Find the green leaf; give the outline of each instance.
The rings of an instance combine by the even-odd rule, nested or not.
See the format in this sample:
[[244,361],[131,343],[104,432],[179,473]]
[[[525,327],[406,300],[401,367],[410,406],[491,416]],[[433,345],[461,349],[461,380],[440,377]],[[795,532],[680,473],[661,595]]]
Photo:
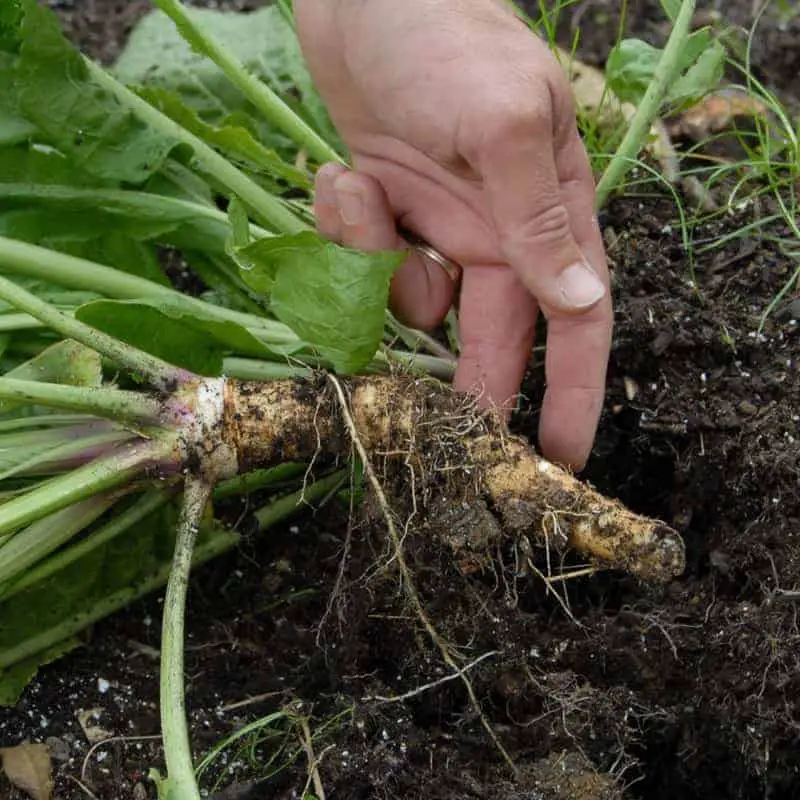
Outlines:
[[158,263],[154,248],[142,242],[152,241],[224,255],[230,232],[225,216],[213,204],[208,184],[174,161],[146,184],[147,191],[122,190],[117,182],[101,181],[78,168],[62,154],[52,149],[26,145],[0,149],[0,235],[33,243],[120,269],[164,285],[169,284]]
[[135,191],[27,183],[0,183],[0,234],[25,241],[52,246],[67,242],[103,238],[110,232],[137,240],[177,241],[201,250],[224,253],[230,230],[225,216],[215,209],[181,199]]
[[188,309],[178,302],[162,299],[149,301],[127,301],[99,300],[80,307],[76,313],[78,319],[123,341],[159,357],[168,362],[205,376],[217,376],[221,374],[224,355],[228,353],[261,358],[274,358],[275,352],[237,323],[220,320],[195,308]]
[[176,138],[154,130],[143,122],[94,79],[84,58],[61,33],[56,15],[33,0],[23,0],[23,16],[19,28],[20,54],[16,66],[12,91],[16,92],[22,114],[37,127],[44,140],[70,156],[76,166],[95,176],[140,184],[156,171],[179,143]]
[[234,197],[229,204],[228,211],[228,218],[230,223],[232,235],[231,242],[233,248],[241,248],[246,246],[251,243],[252,238],[250,234],[249,221],[247,211],[245,207],[238,198]]
[[[102,364],[100,356],[93,350],[72,340],[64,340],[51,345],[38,355],[5,373],[4,377],[11,378],[86,387],[99,387],[102,382]],[[0,414],[5,414],[16,409],[19,414],[20,404],[3,399],[0,403]],[[27,412],[32,413],[36,407],[29,407]],[[49,408],[46,413],[51,413]]]
[[48,648],[40,653],[24,660],[7,669],[0,669],[0,707],[12,707],[17,704],[25,688],[36,675],[39,669],[63,656],[80,645],[80,640],[74,637],[69,637]]
[[[115,183],[98,179],[75,167],[67,157],[52,148],[24,145],[0,148],[0,235],[29,242],[114,267],[164,285],[169,283],[158,262],[153,248],[137,240],[164,230],[164,220],[176,216],[177,207],[166,213],[159,205],[160,197],[152,198],[133,192],[125,194],[123,203]],[[192,216],[190,210],[182,207],[178,220],[172,219],[176,228]],[[224,225],[218,230],[219,247],[223,246],[225,234]],[[104,195],[103,190],[111,190],[112,194]]]
[[726,55],[724,47],[717,41],[712,41],[703,48],[694,64],[674,83],[667,96],[668,101],[675,103],[684,103],[696,101],[718,86],[723,77]]
[[[146,15],[131,32],[126,47],[114,66],[114,75],[127,84],[168,90],[178,95],[184,104],[195,112],[203,122],[219,127],[228,124],[231,114],[241,115],[238,125],[248,128],[262,144],[284,155],[293,153],[294,149],[288,139],[262,121],[252,105],[212,62],[196,51],[183,39],[172,21],[159,10]],[[264,81],[329,142],[336,146],[339,138],[309,74],[294,30],[277,7],[267,6],[248,14],[193,8],[186,10],[226,48],[230,49],[252,74]],[[250,124],[241,125],[245,118]]]
[[142,187],[143,191],[153,194],[160,195],[214,208],[216,208],[214,195],[208,183],[188,167],[171,159],[165,164],[160,172],[156,174]]
[[[126,535],[117,537],[67,565],[47,578],[0,603],[0,687],[9,681],[8,692],[2,699],[14,699],[12,689],[18,691],[22,680],[33,675],[36,668],[74,647],[73,633],[67,629],[76,617],[88,616],[118,591],[147,581],[165,564],[170,562],[178,511],[170,504],[129,529]],[[38,640],[44,641],[44,646],[37,651]],[[59,636],[60,628],[65,630],[64,637]]]
[[55,248],[62,252],[107,266],[112,266],[122,271],[164,286],[173,286],[163,271],[154,245],[115,233],[108,233],[99,237],[82,242],[59,242]]
[[609,87],[620,100],[638,105],[651,82],[662,52],[657,48],[639,39],[624,39],[613,48],[607,59],[605,70],[606,80]]
[[[666,102],[675,104],[696,100],[714,88],[721,80],[725,57],[725,51],[721,44],[714,40],[708,29],[700,29],[686,38],[677,67],[678,76],[667,90]],[[636,39],[625,39],[615,46],[608,58],[606,65],[606,78],[609,88],[623,101],[638,104],[648,89],[662,55],[662,51],[643,41]]]
[[22,143],[14,146],[0,147],[0,181],[9,184],[58,185],[67,185],[75,187],[117,188],[120,182],[101,179],[88,173],[62,153],[47,145]]
[[274,151],[265,147],[242,125],[230,124],[228,119],[218,126],[205,123],[193,110],[188,107],[176,93],[161,89],[141,88],[138,93],[153,106],[209,145],[223,154],[247,172],[259,176],[269,176],[276,180],[285,182],[289,187],[307,190],[312,189],[313,181],[308,172],[295,168]]
[[341,247],[312,233],[302,233],[297,235],[260,240],[236,251],[239,259],[251,268],[242,267],[241,276],[256,292],[268,296],[270,311],[308,343],[339,372],[356,372],[365,367],[374,356],[382,338],[391,277],[406,257],[404,253],[392,252],[366,253]]
[[117,301],[101,300],[79,307],[76,317],[95,328],[168,362],[204,376],[216,376],[221,374],[224,350],[215,343],[209,343],[202,333],[184,325],[179,321],[169,317],[154,307],[132,301]]
[[26,140],[35,134],[37,128],[22,114],[19,104],[19,96],[14,83],[14,66],[16,62],[16,56],[6,52],[0,52],[0,146],[12,145]]
[[5,0],[0,6],[0,47],[4,48],[11,48],[15,43],[16,37],[16,33],[22,14],[22,3],[18,0]]
[[208,288],[200,297],[213,305],[240,311],[262,317],[264,313],[264,305],[258,302],[250,289],[241,279],[237,267],[229,259],[211,254],[205,254],[192,251],[184,251],[184,256],[191,270]]
[[660,0],[663,9],[671,22],[674,22],[677,16],[681,6],[681,0]]
[[73,340],[66,340],[54,344],[38,355],[16,368],[6,373],[4,377],[22,380],[30,380],[67,385],[90,387],[99,387],[102,382],[102,365],[100,356],[93,350]]

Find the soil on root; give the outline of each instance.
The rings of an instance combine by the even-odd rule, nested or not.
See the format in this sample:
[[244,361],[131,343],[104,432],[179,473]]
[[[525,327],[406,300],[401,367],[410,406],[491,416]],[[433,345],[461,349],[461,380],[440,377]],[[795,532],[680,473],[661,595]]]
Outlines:
[[[277,711],[286,712],[241,746],[222,753],[204,780],[223,798],[301,797],[308,774],[301,717],[308,716],[325,796],[342,800],[361,798],[769,798],[795,797],[800,786],[798,746],[800,651],[795,592],[800,586],[800,449],[797,445],[800,386],[796,299],[783,305],[758,333],[762,312],[795,267],[769,238],[735,241],[697,257],[694,287],[670,203],[658,197],[615,199],[602,219],[614,278],[616,326],[604,414],[587,476],[603,491],[682,530],[690,557],[685,575],[664,588],[647,587],[616,573],[548,583],[507,561],[464,576],[448,552],[412,531],[406,540],[407,557],[423,601],[444,639],[458,647],[486,717],[520,769],[513,777],[486,735],[460,681],[453,679],[405,600],[380,518],[351,523],[348,508],[335,502],[263,537],[247,537],[241,549],[201,569],[192,582],[188,626],[187,671],[193,745],[199,756],[233,731]],[[162,760],[157,734],[157,655],[162,597],[157,595],[96,626],[84,648],[41,671],[16,708],[0,711],[0,747],[24,740],[48,741],[55,758],[59,799],[156,797],[144,773]],[[135,4],[96,1],[70,4],[74,31],[83,37],[93,19],[120,41],[131,20],[119,11]],[[542,365],[534,361],[526,388],[529,399],[515,421],[515,428],[535,438]],[[94,716],[95,724],[113,735],[93,751],[79,720]],[[697,233],[706,240],[736,230],[749,220],[746,213]],[[555,576],[571,566],[540,555],[535,565]],[[0,780],[0,798],[22,797]],[[83,41],[91,50],[107,45],[91,36]],[[587,13],[613,4],[581,3]],[[631,3],[633,24],[645,5]],[[289,765],[265,782],[271,767]],[[726,4],[733,15],[748,2]],[[616,33],[609,24],[603,48]]]

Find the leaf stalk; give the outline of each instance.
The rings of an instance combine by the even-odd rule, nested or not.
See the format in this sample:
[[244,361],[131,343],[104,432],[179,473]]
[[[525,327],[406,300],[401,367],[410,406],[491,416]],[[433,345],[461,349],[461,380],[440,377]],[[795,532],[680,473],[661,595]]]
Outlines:
[[167,769],[170,800],[200,800],[200,794],[195,775],[185,707],[184,657],[185,609],[189,578],[200,521],[211,492],[211,484],[204,479],[191,476],[187,478],[181,514],[178,524],[174,555],[166,592],[163,615],[161,655],[160,697],[161,723]]
[[302,149],[320,163],[331,161],[345,163],[340,155],[266,85],[251,74],[233,54],[193,20],[182,3],[177,0],[154,0],[154,4],[172,19],[182,36],[217,65],[231,82],[247,97],[266,119],[287,135]]
[[135,422],[139,424],[156,424],[162,416],[161,404],[153,398],[137,392],[106,388],[84,387],[0,377],[0,399],[15,401],[27,404],[36,404],[59,409],[90,414],[122,422]]
[[0,299],[4,300],[19,310],[26,312],[63,336],[81,343],[112,360],[119,366],[146,377],[149,382],[160,388],[169,388],[177,382],[192,377],[189,373],[93,328],[62,312],[6,278],[0,276]]
[[695,6],[695,0],[682,0],[681,6],[651,81],[631,121],[624,137],[596,188],[596,208],[602,208],[610,195],[619,185],[634,163],[652,125],[657,117],[664,99],[677,73],[683,48],[690,32]]
[[243,172],[199,138],[172,120],[118,81],[91,60],[86,59],[85,63],[96,82],[109,91],[126,107],[130,107],[138,117],[155,129],[175,138],[189,146],[193,152],[195,165],[202,172],[213,177],[233,195],[239,197],[262,223],[272,230],[284,233],[295,233],[310,229],[282,201],[263,189]]

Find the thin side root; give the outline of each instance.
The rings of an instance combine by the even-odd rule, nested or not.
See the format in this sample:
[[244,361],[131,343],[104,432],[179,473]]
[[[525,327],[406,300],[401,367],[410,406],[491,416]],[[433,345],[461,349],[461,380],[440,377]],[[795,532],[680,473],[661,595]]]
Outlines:
[[516,766],[483,712],[471,682],[463,670],[459,669],[454,659],[449,646],[439,634],[426,611],[413,581],[413,577],[404,555],[402,541],[394,521],[394,516],[382,486],[376,475],[369,456],[360,437],[358,428],[350,411],[341,382],[333,376],[328,377],[333,386],[349,434],[363,464],[365,474],[379,502],[393,545],[396,562],[402,578],[405,592],[416,615],[449,668],[453,671],[453,677],[460,678],[467,692],[474,710],[478,716],[484,728],[504,760],[514,774],[517,770]]

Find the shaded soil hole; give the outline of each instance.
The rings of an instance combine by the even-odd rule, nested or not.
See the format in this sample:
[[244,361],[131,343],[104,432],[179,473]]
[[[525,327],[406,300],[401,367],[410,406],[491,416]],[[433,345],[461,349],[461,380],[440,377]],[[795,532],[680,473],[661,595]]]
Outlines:
[[674,724],[645,723],[641,746],[632,748],[631,753],[648,766],[644,773],[630,779],[636,783],[631,787],[631,796],[643,800],[707,800],[711,798],[743,797],[782,800],[797,797],[796,777],[787,774],[773,781],[765,794],[763,782],[753,777],[752,766],[747,764],[733,742],[727,741],[720,731],[720,720],[700,713],[695,708],[687,707],[684,711],[685,716]]

